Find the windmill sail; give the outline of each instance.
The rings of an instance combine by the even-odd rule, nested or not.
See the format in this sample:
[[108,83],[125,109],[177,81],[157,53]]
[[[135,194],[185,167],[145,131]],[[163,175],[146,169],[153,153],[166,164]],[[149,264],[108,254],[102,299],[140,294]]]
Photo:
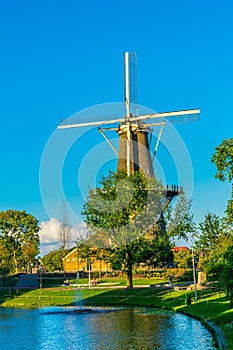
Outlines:
[[[125,70],[125,101],[124,105],[126,112],[123,110],[121,115],[114,115],[109,118],[102,117],[97,119],[93,118],[89,121],[76,121],[72,119],[71,122],[65,122],[57,128],[61,129],[65,129],[89,126],[101,126],[115,124],[119,126],[109,129],[116,130],[119,136],[119,151],[114,150],[118,155],[118,170],[126,170],[129,175],[140,169],[148,178],[154,174],[153,165],[153,158],[150,152],[149,134],[151,131],[150,126],[163,126],[168,122],[174,124],[178,124],[198,121],[200,116],[200,108],[168,112],[145,114],[138,114],[137,64],[136,53],[134,52],[125,52],[124,56],[125,60],[124,64]],[[161,131],[154,153],[154,156],[157,150],[162,131]],[[103,128],[99,129],[103,134]]]
[[129,95],[130,107],[130,111],[133,115],[137,116],[138,114],[138,85],[137,66],[137,60],[136,53],[134,52],[130,52],[129,55]]

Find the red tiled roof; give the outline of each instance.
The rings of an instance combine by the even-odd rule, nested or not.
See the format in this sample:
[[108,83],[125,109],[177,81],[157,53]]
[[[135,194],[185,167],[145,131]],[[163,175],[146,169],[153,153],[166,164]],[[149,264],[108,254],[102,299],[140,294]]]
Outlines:
[[187,251],[189,248],[185,246],[177,246],[172,248],[173,252],[174,252],[177,253],[175,252]]

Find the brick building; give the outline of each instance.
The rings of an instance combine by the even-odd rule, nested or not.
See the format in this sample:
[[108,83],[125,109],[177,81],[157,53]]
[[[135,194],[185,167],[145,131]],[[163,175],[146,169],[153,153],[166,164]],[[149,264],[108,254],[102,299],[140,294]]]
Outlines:
[[89,271],[89,267],[92,272],[108,272],[112,270],[110,264],[108,264],[103,260],[98,260],[93,257],[92,256],[90,260],[83,258],[79,258],[77,250],[77,248],[75,248],[62,259],[64,272],[69,273],[75,273],[79,271],[83,271],[85,272]]

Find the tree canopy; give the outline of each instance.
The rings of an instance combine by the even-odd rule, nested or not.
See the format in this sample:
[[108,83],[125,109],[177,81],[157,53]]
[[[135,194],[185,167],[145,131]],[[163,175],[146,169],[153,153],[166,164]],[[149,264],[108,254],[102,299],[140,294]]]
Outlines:
[[230,299],[230,308],[232,308],[233,306],[233,244],[228,247],[223,256],[224,260],[224,263],[222,267],[222,270],[219,281],[220,286],[223,288]]
[[[227,181],[232,184],[233,178],[233,138],[229,138],[231,139],[224,139],[221,143],[220,145],[215,148],[215,153],[212,155],[211,162],[215,164],[217,171],[215,175],[215,177],[221,181]],[[227,216],[230,221],[233,222],[233,183],[232,185],[232,189],[231,198],[228,202],[227,206],[226,211]]]
[[154,178],[148,180],[142,173],[137,172],[129,177],[125,172],[114,173],[110,172],[108,176],[101,179],[99,188],[94,189],[90,189],[87,199],[82,211],[89,228],[90,235],[89,236],[90,245],[99,245],[107,247],[118,247],[129,243],[141,236],[149,232],[154,230],[162,211],[163,206],[162,201],[165,191],[161,183]]
[[64,268],[62,259],[72,250],[70,249],[64,250],[63,247],[61,249],[55,250],[50,251],[50,252],[41,258],[41,263],[42,261],[43,266],[46,270],[51,272],[58,271],[63,271]]
[[211,162],[215,164],[217,171],[215,175],[215,177],[221,181],[228,181],[231,183],[233,179],[233,138],[229,138],[231,139],[224,139],[221,143],[220,145],[215,148],[215,153],[212,155]]
[[36,257],[39,253],[39,234],[38,236],[39,227],[38,220],[33,216],[25,211],[13,210],[7,210],[4,212],[0,212],[0,250],[3,254],[1,258],[4,266],[7,266],[9,271],[17,273],[21,270],[26,270],[31,268],[32,264],[34,264],[36,260]]
[[177,238],[187,239],[189,234],[190,236],[196,232],[196,225],[194,221],[194,216],[191,209],[192,203],[192,199],[187,199],[184,193],[182,192],[177,199],[177,200],[170,204],[170,205],[166,211],[164,217],[166,224],[166,229],[169,235],[169,236]]
[[213,279],[219,279],[221,275],[224,264],[224,255],[229,246],[233,244],[232,228],[229,222],[226,218],[219,218],[217,215],[208,213],[205,217],[204,221],[199,224],[199,233],[197,238],[196,247],[195,247],[200,256],[199,267],[209,274],[213,276]]
[[90,189],[88,197],[82,212],[88,225],[90,231],[90,235],[86,242],[92,246],[97,245],[111,249],[113,253],[111,256],[112,261],[121,261],[122,268],[127,274],[127,286],[132,288],[132,266],[139,261],[139,254],[141,261],[146,249],[147,251],[147,258],[149,258],[148,249],[145,246],[146,240],[151,243],[153,242],[153,233],[160,228],[158,226],[158,221],[162,211],[162,205],[165,192],[161,183],[154,178],[148,179],[139,171],[130,176],[123,172],[112,173],[111,171],[108,176],[101,179],[99,188],[94,189]]
[[180,211],[176,208],[179,213],[179,218],[176,224],[180,225],[178,231],[175,231],[174,218],[170,214],[170,222],[174,222],[169,234],[166,230],[166,225],[163,225],[163,212],[166,193],[166,189],[155,177],[148,179],[139,171],[128,177],[126,173],[122,172],[115,173],[111,172],[107,177],[103,177],[98,188],[89,190],[89,194],[82,211],[89,229],[90,233],[84,243],[91,246],[99,246],[107,248],[111,250],[109,258],[113,264],[120,263],[122,270],[126,272],[127,276],[127,286],[132,288],[132,270],[133,266],[145,263],[151,266],[156,267],[168,264],[171,259],[172,254],[171,249],[172,243],[170,238],[178,233],[182,237],[187,229],[184,224],[188,222],[188,216],[183,222],[183,227],[180,219],[182,218],[181,211],[183,210],[180,205]]

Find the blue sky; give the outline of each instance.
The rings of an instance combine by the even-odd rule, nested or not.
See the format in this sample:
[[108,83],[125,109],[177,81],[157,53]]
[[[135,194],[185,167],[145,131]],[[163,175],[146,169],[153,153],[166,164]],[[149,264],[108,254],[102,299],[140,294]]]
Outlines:
[[[24,0],[1,0],[0,5],[0,95],[1,99],[0,112],[1,127],[0,135],[1,155],[0,210],[13,209],[26,210],[36,216],[39,221],[49,220],[50,216],[44,209],[40,193],[39,178],[41,157],[46,144],[57,127],[59,118],[65,118],[85,108],[98,104],[123,101],[123,52],[136,50],[138,63],[138,99],[140,104],[157,111],[178,110],[201,107],[201,122],[192,124],[180,125],[176,127],[190,154],[194,174],[193,209],[197,223],[210,211],[222,216],[231,192],[230,185],[222,183],[214,179],[215,167],[209,162],[214,149],[223,139],[232,137],[233,123],[233,91],[232,87],[233,75],[233,4],[231,0],[156,0],[139,1],[107,0],[98,1]],[[75,189],[78,164],[90,146],[94,148],[99,136],[92,130],[91,138],[84,140],[75,153],[75,147],[68,153],[67,170],[64,180],[70,202],[75,202],[75,210],[80,211],[82,203],[78,190]],[[61,206],[61,199],[54,189],[50,199],[54,210],[52,215],[58,217]],[[55,155],[61,152],[63,140],[61,135],[60,142],[54,150]],[[48,168],[48,176],[53,176]],[[108,171],[105,165],[103,172]]]

